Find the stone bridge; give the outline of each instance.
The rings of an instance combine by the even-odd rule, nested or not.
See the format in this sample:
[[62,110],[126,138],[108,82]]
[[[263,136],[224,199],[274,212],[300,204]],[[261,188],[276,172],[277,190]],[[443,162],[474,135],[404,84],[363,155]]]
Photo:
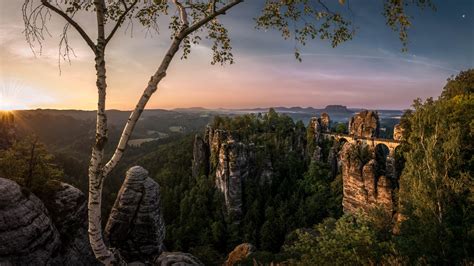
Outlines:
[[401,142],[397,140],[392,139],[372,138],[360,137],[352,135],[346,134],[331,133],[327,132],[328,133],[322,133],[322,136],[327,139],[334,139],[339,142],[340,141],[344,140],[352,144],[360,143],[369,146],[370,148],[374,148],[378,145],[384,145],[388,148],[389,152],[389,154],[393,156],[396,148],[401,144]]

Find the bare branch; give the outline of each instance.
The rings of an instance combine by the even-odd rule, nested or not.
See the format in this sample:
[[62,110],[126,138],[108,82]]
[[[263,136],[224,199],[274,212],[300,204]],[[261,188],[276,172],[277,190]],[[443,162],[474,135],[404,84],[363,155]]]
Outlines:
[[65,12],[53,5],[47,0],[41,0],[41,3],[48,8],[56,13],[62,17],[77,30],[82,37],[93,51],[96,52],[96,46],[94,42],[92,41],[88,35],[77,22],[67,15]]
[[138,0],[136,0],[129,6],[127,6],[125,2],[126,1],[121,1],[123,4],[125,8],[125,10],[119,18],[116,23],[114,27],[106,39],[105,44],[106,46],[108,43],[113,37],[116,32],[120,27],[124,21],[127,15],[133,8],[138,2]]

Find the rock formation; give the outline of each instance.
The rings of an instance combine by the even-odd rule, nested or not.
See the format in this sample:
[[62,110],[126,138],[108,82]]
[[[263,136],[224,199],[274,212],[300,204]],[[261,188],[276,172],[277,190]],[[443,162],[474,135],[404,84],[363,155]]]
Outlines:
[[330,130],[330,119],[329,115],[325,112],[323,112],[320,119],[321,121],[321,128],[322,132],[329,132]]
[[62,262],[60,251],[61,244],[59,234],[50,217],[47,210],[43,204],[36,196],[29,192],[21,189],[19,185],[12,181],[7,179],[0,178],[0,264],[9,263],[16,265],[36,265],[59,264]]
[[53,222],[59,232],[61,241],[63,261],[63,264],[68,265],[99,265],[94,255],[89,243],[88,233],[87,212],[87,205],[86,196],[78,189],[66,183],[60,183],[60,189],[54,194],[54,200],[47,206],[53,220]]
[[349,124],[349,134],[357,137],[370,138],[377,138],[379,135],[379,130],[380,126],[378,114],[376,111],[370,111],[366,110],[357,114],[350,119]]
[[224,264],[224,266],[231,266],[235,265],[240,261],[246,258],[253,253],[256,249],[252,244],[248,243],[244,243],[235,247],[233,251],[229,254],[227,259]]
[[[246,144],[235,140],[231,133],[224,130],[207,127],[204,139],[197,136],[195,138],[193,155],[193,176],[197,178],[196,172],[205,173],[211,173],[215,175],[215,182],[216,186],[224,195],[226,206],[229,212],[239,215],[241,213],[242,201],[242,184],[249,176],[251,169],[251,165],[255,157],[255,147],[252,143]],[[272,170],[271,161],[265,163],[265,167],[262,171],[261,177],[261,182],[271,182],[272,174]]]
[[250,161],[250,150],[247,145],[240,142],[236,142],[232,140],[228,140],[226,143],[222,144],[219,150],[217,167],[215,175],[217,188],[224,193],[226,205],[229,211],[237,214],[241,214],[242,200],[242,183],[248,178],[250,169],[249,165]]
[[[314,144],[316,144],[320,143],[322,130],[321,123],[321,119],[316,117],[312,117],[314,118],[311,118],[308,125],[308,130],[312,133],[307,135],[307,137],[311,137]],[[309,139],[308,142],[310,141]]]
[[390,179],[385,176],[377,176],[377,161],[372,158],[361,158],[357,154],[364,153],[356,150],[364,148],[359,144],[355,144],[345,143],[340,153],[342,165],[343,191],[343,206],[344,212],[352,213],[358,210],[362,210],[367,211],[372,208],[379,206],[390,213],[393,211],[393,191]]
[[394,126],[393,139],[398,141],[402,141],[403,140],[403,136],[404,130],[400,124],[398,124]]
[[13,113],[9,112],[4,112],[0,111],[0,150],[9,148],[12,144],[15,138],[15,128],[14,117]]
[[4,262],[22,265],[99,265],[90,247],[87,231],[87,208],[84,194],[76,188],[64,183],[59,183],[59,188],[54,194],[46,207],[40,199],[30,192],[22,188],[13,181],[0,178],[0,265]]
[[155,259],[153,265],[160,266],[197,266],[204,265],[201,261],[192,255],[188,253],[176,252],[163,252],[160,256]]
[[164,221],[161,214],[159,185],[148,176],[148,172],[140,166],[131,167],[127,172],[126,177],[119,192],[107,223],[105,231],[105,239],[109,242],[112,247],[119,249],[121,255],[128,261],[147,261],[160,254],[163,250],[163,240],[165,236],[165,228]]

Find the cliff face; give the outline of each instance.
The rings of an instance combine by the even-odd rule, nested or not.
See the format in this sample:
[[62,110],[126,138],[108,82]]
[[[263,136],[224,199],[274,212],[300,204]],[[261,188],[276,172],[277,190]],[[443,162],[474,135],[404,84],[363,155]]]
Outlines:
[[322,130],[321,123],[321,119],[316,117],[314,117],[310,119],[308,126],[311,133],[306,137],[312,138],[314,144],[316,144],[316,145],[320,143]]
[[[216,186],[224,195],[225,201],[228,211],[237,214],[241,214],[242,200],[242,184],[249,176],[251,169],[251,163],[255,158],[255,148],[253,144],[246,144],[236,141],[230,133],[223,130],[215,129],[208,127],[205,134],[207,142],[199,145],[200,137],[196,136],[194,146],[202,150],[208,149],[211,152],[205,157],[200,156],[204,152],[194,152],[193,169],[198,168],[210,169],[215,175],[215,182]],[[271,173],[265,173],[265,178],[271,178]]]
[[367,211],[374,207],[380,207],[390,213],[393,211],[393,191],[391,182],[389,177],[383,176],[377,176],[378,165],[376,160],[369,157],[367,162],[363,161],[356,154],[361,152],[356,150],[362,148],[357,144],[345,143],[340,153],[340,157],[342,164],[343,192],[343,208],[345,213],[352,213],[361,210]]
[[87,226],[85,197],[80,191],[66,184],[61,184],[59,189],[54,196],[49,211],[41,201],[33,194],[20,188],[20,186],[11,180],[0,178],[0,225],[0,262],[24,265],[98,265],[90,248],[87,233]]
[[107,223],[105,231],[105,237],[112,247],[119,249],[121,255],[128,261],[150,261],[157,256],[163,251],[163,240],[165,236],[165,227],[163,218],[161,214],[160,197],[159,185],[148,176],[148,172],[141,167],[137,166],[128,169],[125,180],[118,194]]
[[15,129],[14,116],[12,113],[8,112],[4,112],[0,111],[0,149],[6,149],[11,146],[15,138]]
[[357,114],[350,119],[349,124],[349,134],[359,137],[369,138],[378,137],[379,135],[379,130],[380,126],[378,114],[376,111],[370,111],[366,110]]
[[320,117],[321,124],[321,128],[322,132],[329,132],[330,130],[330,122],[331,124],[330,118],[328,114],[324,112],[324,113],[321,114],[321,119]]

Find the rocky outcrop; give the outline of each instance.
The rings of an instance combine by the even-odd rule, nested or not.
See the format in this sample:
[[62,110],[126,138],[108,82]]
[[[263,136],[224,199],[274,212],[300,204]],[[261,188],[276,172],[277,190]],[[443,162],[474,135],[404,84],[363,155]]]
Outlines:
[[9,148],[11,146],[15,139],[15,128],[14,117],[13,113],[9,112],[4,112],[0,111],[0,150]]
[[321,128],[322,132],[329,132],[330,130],[330,123],[331,123],[329,115],[327,113],[323,112],[321,115],[320,122],[321,120]]
[[229,254],[227,259],[224,264],[226,266],[230,266],[237,265],[238,262],[245,259],[254,252],[255,252],[256,249],[252,244],[248,243],[244,243],[235,247],[233,251]]
[[343,208],[345,213],[352,213],[361,210],[367,211],[374,207],[381,207],[391,214],[393,210],[393,190],[390,179],[385,176],[377,176],[377,161],[373,158],[361,158],[362,151],[363,147],[359,144],[354,144],[346,143],[342,148],[341,153],[343,188]]
[[217,188],[224,193],[225,202],[228,210],[229,211],[236,214],[240,214],[242,205],[242,183],[248,178],[250,169],[250,150],[248,146],[240,142],[236,142],[232,140],[229,140],[220,146],[217,167],[215,175]]
[[404,139],[404,130],[400,124],[396,124],[394,127],[393,138],[394,140],[401,141]]
[[61,264],[62,260],[60,253],[61,244],[59,234],[52,222],[47,210],[43,204],[36,196],[29,192],[21,189],[19,185],[10,180],[0,178],[0,264],[9,263],[16,265],[34,265]]
[[[255,157],[255,147],[252,143],[248,144],[235,140],[231,133],[224,130],[211,128],[208,125],[203,142],[197,135],[195,141],[194,148],[199,150],[192,151],[194,154],[193,169],[207,169],[208,173],[215,174],[215,182],[217,189],[223,193],[227,209],[231,213],[238,215],[242,212],[242,188],[243,182],[247,179],[250,174]],[[260,180],[262,182],[271,182],[272,174],[271,161],[265,163]],[[201,155],[206,155],[206,150],[209,151],[206,158],[202,158]],[[204,164],[208,163],[208,168]]]
[[198,178],[196,177],[203,175],[207,176],[209,173],[209,146],[205,140],[201,138],[201,136],[197,135],[195,137],[193,150],[193,154],[192,173],[194,178]]
[[128,169],[125,180],[119,192],[107,223],[105,231],[105,237],[112,247],[117,248],[122,256],[128,261],[147,261],[160,254],[163,250],[163,240],[165,236],[165,227],[163,218],[161,214],[159,185],[148,176],[148,172],[140,166],[136,166]]
[[0,178],[0,263],[7,261],[13,264],[28,265],[99,265],[90,247],[87,230],[87,208],[85,196],[82,192],[70,185],[61,182],[58,189],[51,198],[46,207],[40,199],[30,192],[21,188],[13,181]]
[[311,141],[309,139],[308,142],[311,143],[311,142],[317,145],[319,142],[320,144],[322,130],[321,123],[321,119],[316,117],[314,117],[310,119],[308,126],[308,131],[311,133],[306,137],[311,138],[312,138]]
[[55,193],[53,202],[49,204],[48,209],[50,212],[54,224],[59,232],[61,241],[63,261],[64,265],[99,265],[94,255],[89,243],[88,233],[87,212],[87,203],[86,196],[78,189],[66,183],[61,183],[59,190]]
[[176,252],[163,252],[160,256],[155,259],[153,265],[160,266],[197,266],[204,265],[201,261],[192,255],[188,253]]
[[366,110],[357,114],[350,119],[349,124],[349,134],[357,137],[370,138],[377,138],[379,135],[380,126],[378,114],[376,111],[370,111]]

